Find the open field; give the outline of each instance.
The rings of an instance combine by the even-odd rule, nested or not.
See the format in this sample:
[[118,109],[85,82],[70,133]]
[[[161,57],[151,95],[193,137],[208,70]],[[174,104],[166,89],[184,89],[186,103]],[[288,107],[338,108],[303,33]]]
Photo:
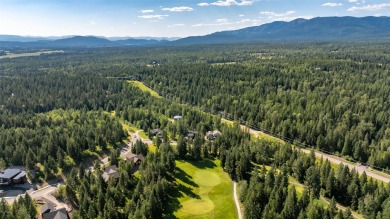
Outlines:
[[174,213],[177,218],[237,218],[238,216],[233,197],[233,183],[227,174],[222,170],[219,160],[206,160],[197,162],[176,161],[176,171],[175,175],[179,190],[176,195],[179,203]]
[[128,81],[131,85],[133,85],[137,87],[141,90],[145,92],[149,92],[153,97],[162,98],[157,92],[151,89],[141,82],[139,81],[130,81],[132,80]]
[[0,59],[11,58],[23,57],[32,56],[40,56],[41,54],[45,54],[60,53],[64,53],[64,51],[60,50],[53,50],[51,51],[43,51],[31,53],[26,53],[14,54],[10,53],[12,54],[3,55],[5,56],[0,56]]

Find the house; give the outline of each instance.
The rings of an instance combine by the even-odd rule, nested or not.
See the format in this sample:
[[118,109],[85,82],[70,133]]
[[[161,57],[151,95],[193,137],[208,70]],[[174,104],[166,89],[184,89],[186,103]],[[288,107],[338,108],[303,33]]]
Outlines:
[[189,131],[187,134],[187,138],[192,138],[192,139],[199,133],[196,131]]
[[46,213],[48,213],[55,210],[55,208],[54,204],[50,203],[46,203],[48,204],[43,205],[40,210],[41,214],[42,215]]
[[219,130],[216,130],[212,131],[208,131],[206,134],[206,136],[207,140],[215,140],[217,137],[218,136],[222,134]]
[[0,185],[10,185],[23,183],[27,181],[26,172],[19,169],[6,169],[5,171],[1,172],[0,173]]
[[150,133],[152,136],[156,136],[160,138],[162,138],[162,133],[163,133],[161,129],[152,129],[150,132]]
[[110,166],[109,166],[105,168],[104,169],[102,175],[103,179],[107,182],[109,179],[110,178],[115,178],[115,179],[119,178],[119,176],[118,169],[116,165],[112,165]]
[[[68,214],[68,213],[65,208],[63,208],[56,210],[52,210],[48,212],[42,214],[42,219],[70,219],[69,215]],[[41,211],[42,213],[42,210]]]
[[141,163],[144,158],[142,154],[138,155],[131,153],[128,153],[121,155],[125,160],[129,162],[133,162],[137,166],[141,164]]
[[182,119],[182,116],[181,115],[177,115],[173,117],[174,120],[178,120]]

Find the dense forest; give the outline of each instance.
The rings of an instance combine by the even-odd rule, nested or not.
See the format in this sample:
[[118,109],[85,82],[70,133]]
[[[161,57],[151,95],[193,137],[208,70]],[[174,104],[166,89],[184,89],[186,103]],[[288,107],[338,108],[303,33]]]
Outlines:
[[[300,152],[298,146],[312,147],[386,170],[390,169],[390,93],[389,44],[334,44],[320,43],[282,44],[144,48],[116,48],[68,50],[63,53],[0,60],[0,162],[7,166],[22,165],[37,172],[33,180],[44,181],[65,174],[67,183],[58,191],[58,196],[72,204],[74,218],[172,218],[175,210],[170,207],[175,198],[171,194],[178,189],[174,176],[176,159],[196,161],[208,159],[219,159],[224,170],[234,180],[239,181],[240,200],[244,207],[244,217],[249,218],[351,218],[354,211],[368,218],[388,218],[390,206],[390,187],[342,166],[332,166],[327,160],[319,160]],[[113,152],[128,139],[128,123],[147,132],[159,128],[163,130],[162,139],[153,138],[158,150],[151,152],[140,142],[134,146],[133,153],[145,155],[136,177],[133,173],[133,166],[121,161]],[[96,161],[98,157],[110,154],[119,170],[119,179],[104,182],[97,161],[93,172],[86,171],[85,161]],[[0,205],[4,218],[24,218],[37,214],[30,206],[31,201],[27,195],[11,207],[2,201]],[[230,126],[220,121],[224,117],[283,138],[288,144],[257,139],[241,129],[237,122]],[[156,98],[127,82],[125,79],[138,79],[160,93],[164,98]],[[217,129],[223,133],[213,141],[205,140],[205,133]],[[198,133],[194,138],[187,138],[189,130]],[[337,210],[336,203],[346,206],[346,211]],[[174,115],[181,115],[183,119],[172,122]],[[175,146],[168,144],[172,140],[178,142]],[[329,200],[330,205],[324,205],[323,199]]]

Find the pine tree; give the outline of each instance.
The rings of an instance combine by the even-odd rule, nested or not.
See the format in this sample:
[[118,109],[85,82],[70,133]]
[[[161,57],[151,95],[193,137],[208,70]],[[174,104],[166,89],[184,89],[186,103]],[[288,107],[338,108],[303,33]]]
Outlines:
[[294,219],[298,216],[299,210],[297,203],[297,200],[295,186],[292,186],[288,193],[287,197],[285,201],[282,213],[282,217],[288,219]]
[[187,149],[187,145],[185,141],[183,136],[180,136],[177,142],[177,148],[178,154],[181,159],[184,159],[186,156],[188,152]]

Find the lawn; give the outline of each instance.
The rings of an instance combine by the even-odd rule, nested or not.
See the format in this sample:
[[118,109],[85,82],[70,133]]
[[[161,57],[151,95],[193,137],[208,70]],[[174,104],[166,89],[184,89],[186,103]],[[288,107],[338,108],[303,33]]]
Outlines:
[[146,92],[150,93],[151,96],[159,98],[162,98],[157,92],[146,86],[146,85],[139,81],[127,81],[132,85],[133,85],[137,87],[144,92]]
[[233,197],[233,183],[227,174],[222,170],[219,160],[205,160],[197,162],[181,161],[176,161],[176,170],[175,175],[178,186],[178,190],[176,197],[178,202],[174,213],[174,217],[181,218],[229,218],[233,219],[238,217]]

